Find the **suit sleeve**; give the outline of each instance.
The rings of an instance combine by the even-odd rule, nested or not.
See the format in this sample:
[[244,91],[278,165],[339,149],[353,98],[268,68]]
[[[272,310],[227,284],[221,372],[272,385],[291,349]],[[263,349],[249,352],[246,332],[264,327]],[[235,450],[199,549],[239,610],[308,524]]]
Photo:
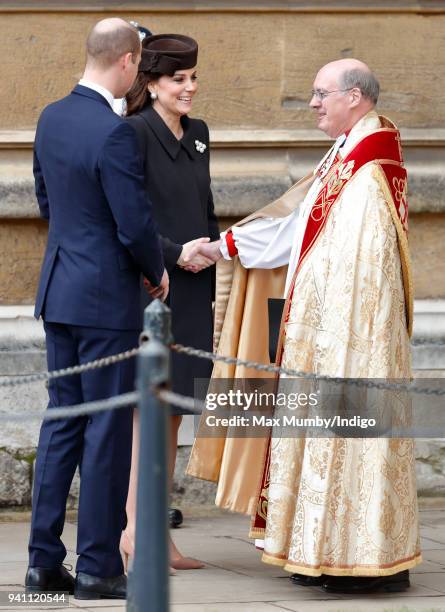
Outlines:
[[[181,244],[177,244],[167,237],[160,235],[160,241],[163,254],[165,267],[169,273],[173,270],[181,254],[183,245]],[[141,119],[136,116],[131,116],[125,119],[132,127],[136,135],[143,164],[143,168],[147,169],[147,134],[145,125]]]
[[34,147],[33,160],[33,171],[35,183],[35,191],[40,212],[41,218],[45,219],[49,219],[49,205],[47,192],[45,183],[42,171],[35,148]]
[[163,253],[165,264],[166,270],[170,273],[176,265],[179,258],[182,252],[183,245],[174,242],[168,238],[163,236],[160,236],[161,245]]
[[117,226],[119,240],[128,250],[146,278],[154,285],[159,285],[163,274],[164,264],[159,237],[156,225],[152,215],[152,205],[145,192],[143,173],[137,140],[133,129],[127,122],[121,122],[110,134],[104,144],[98,163],[102,185]]

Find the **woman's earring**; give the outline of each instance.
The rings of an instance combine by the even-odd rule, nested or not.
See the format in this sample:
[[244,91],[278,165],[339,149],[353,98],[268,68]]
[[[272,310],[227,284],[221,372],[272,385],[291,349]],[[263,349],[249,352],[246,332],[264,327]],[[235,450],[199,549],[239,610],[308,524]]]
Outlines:
[[157,99],[158,96],[157,95],[155,92],[150,92],[150,97],[152,101],[153,99],[153,101]]

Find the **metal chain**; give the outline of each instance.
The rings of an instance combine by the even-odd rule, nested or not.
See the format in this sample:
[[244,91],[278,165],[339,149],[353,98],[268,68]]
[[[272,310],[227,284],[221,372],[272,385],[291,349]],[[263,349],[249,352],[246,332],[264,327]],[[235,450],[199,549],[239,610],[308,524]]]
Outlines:
[[339,377],[333,377],[300,371],[279,366],[262,364],[254,361],[240,359],[232,357],[227,357],[199,349],[196,349],[179,344],[174,344],[169,347],[176,352],[214,361],[220,361],[227,364],[240,365],[245,367],[267,372],[274,373],[311,380],[316,380],[325,381],[337,384],[347,384],[371,389],[374,388],[381,390],[402,391],[408,391],[412,393],[439,396],[445,396],[445,389],[422,388],[416,387],[412,384],[398,383],[378,383],[365,379],[355,378],[347,379]]
[[105,399],[70,406],[61,408],[50,408],[44,411],[34,412],[22,412],[15,414],[10,414],[0,413],[0,422],[13,421],[47,420],[70,418],[92,414],[106,410],[112,410],[135,404],[139,401],[140,395],[138,392],[131,392]]
[[206,410],[206,404],[204,401],[193,398],[194,397],[185,396],[166,390],[155,390],[155,394],[164,402],[182,408],[186,410],[191,414],[200,415]]
[[[50,408],[44,411],[26,412],[22,412],[15,414],[10,414],[0,413],[0,423],[7,422],[21,422],[33,420],[51,420],[84,416],[107,410],[112,410],[138,403],[140,396],[140,392],[131,392],[110,398],[59,408]],[[196,399],[192,397],[184,396],[165,390],[157,389],[152,389],[158,398],[167,404],[176,406],[185,409],[191,414],[200,415],[206,408],[205,402]]]
[[50,380],[66,376],[81,374],[88,371],[112,365],[131,358],[137,355],[140,349],[138,346],[136,348],[110,356],[104,357],[91,362],[58,370],[27,375],[22,375],[9,379],[0,380],[0,387],[7,387],[47,380]]
[[427,346],[436,346],[441,347],[445,346],[445,341],[437,338],[431,337],[413,337],[411,343],[412,347]]

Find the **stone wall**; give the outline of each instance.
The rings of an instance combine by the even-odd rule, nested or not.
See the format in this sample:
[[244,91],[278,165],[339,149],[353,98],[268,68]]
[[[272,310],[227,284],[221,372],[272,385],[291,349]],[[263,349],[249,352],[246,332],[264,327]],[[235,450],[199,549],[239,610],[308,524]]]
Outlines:
[[142,9],[139,2],[121,2],[119,7],[94,11],[94,4],[71,1],[68,6],[59,2],[52,8],[45,2],[28,4],[28,9],[23,9],[24,2],[2,2],[0,9],[0,48],[3,86],[0,92],[0,129],[33,128],[43,106],[68,92],[83,72],[84,42],[87,32],[96,21],[106,16],[117,15],[140,22],[155,32],[178,32],[194,36],[200,44],[199,67],[200,90],[193,113],[206,119],[211,128],[292,129],[313,127],[313,119],[307,103],[314,76],[321,65],[336,58],[355,56],[369,63],[381,80],[382,90],[379,108],[402,127],[436,128],[445,125],[445,102],[440,68],[445,20],[444,2],[434,2],[435,12],[428,9],[429,2],[421,2],[416,12],[410,2],[365,3],[361,1],[349,2],[349,8],[340,2],[286,2],[287,8],[277,8],[277,2],[208,2],[206,10],[201,2],[151,2]]

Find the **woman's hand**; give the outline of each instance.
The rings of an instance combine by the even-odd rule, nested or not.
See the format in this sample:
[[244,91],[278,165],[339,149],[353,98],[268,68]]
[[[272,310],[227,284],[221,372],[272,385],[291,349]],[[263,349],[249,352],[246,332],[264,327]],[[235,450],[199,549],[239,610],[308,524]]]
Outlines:
[[185,261],[184,269],[195,272],[200,270],[191,269],[195,262],[199,261],[199,258],[203,258],[208,263],[204,267],[212,265],[218,261],[222,256],[220,249],[221,243],[221,239],[211,242],[206,239],[195,244],[193,252],[194,260],[189,263],[186,256]]
[[188,271],[195,273],[214,264],[213,260],[209,258],[200,252],[201,247],[209,243],[210,239],[209,237],[203,237],[191,241],[183,245],[182,251],[177,263],[180,267]]

